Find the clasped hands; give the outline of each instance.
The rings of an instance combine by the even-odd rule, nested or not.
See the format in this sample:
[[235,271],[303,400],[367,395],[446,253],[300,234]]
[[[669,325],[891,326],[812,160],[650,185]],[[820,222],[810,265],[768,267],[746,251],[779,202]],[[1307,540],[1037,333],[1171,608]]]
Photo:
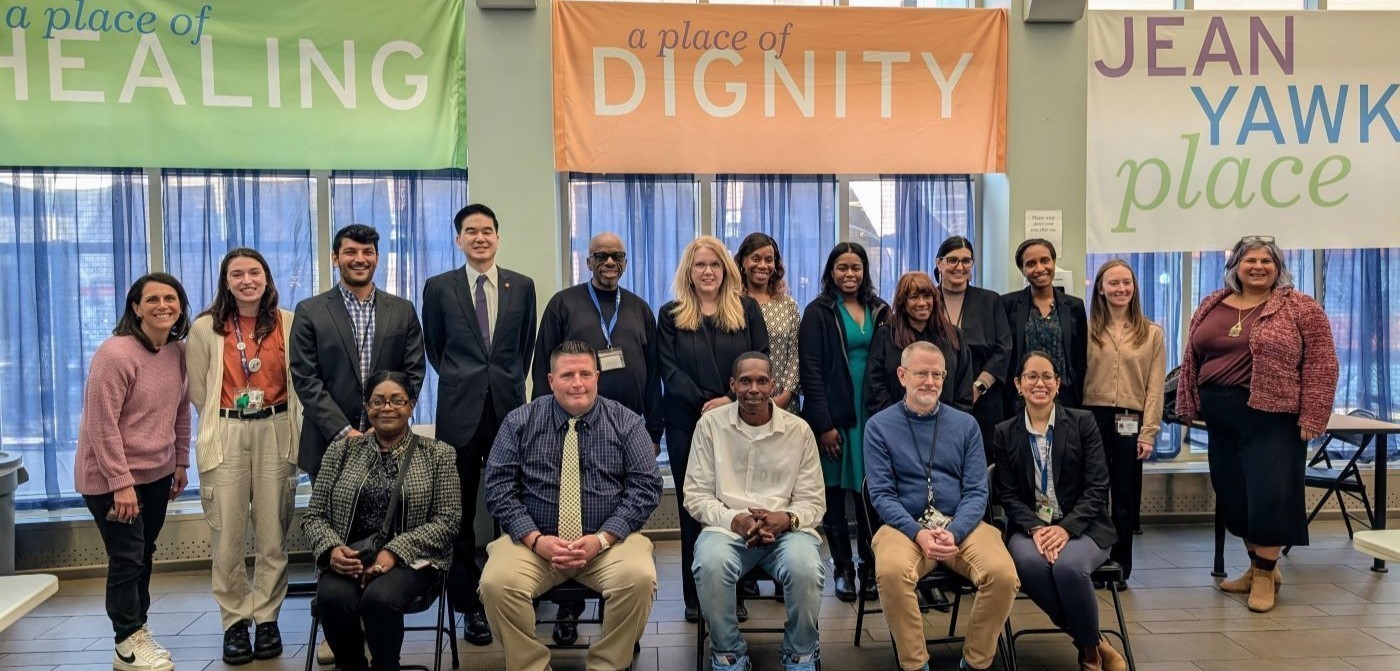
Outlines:
[[359,557],[358,552],[345,545],[341,545],[332,549],[329,559],[330,567],[334,572],[350,577],[359,579],[362,587],[374,579],[380,577],[396,567],[397,559],[393,553],[387,550],[380,550],[370,568],[366,569]]
[[920,529],[914,540],[926,559],[934,561],[948,561],[957,555],[959,551],[955,538],[951,532],[944,528],[928,529]]
[[730,530],[744,538],[748,547],[756,547],[773,543],[778,535],[791,529],[791,520],[786,512],[780,511],[770,511],[760,508],[750,508],[745,512],[741,512],[732,519]]
[[540,535],[537,539],[525,538],[527,548],[533,543],[533,552],[550,563],[555,569],[564,571],[581,569],[602,551],[602,545],[595,534],[587,534],[573,541],[567,541],[556,536]]
[[1031,530],[1030,534],[1039,552],[1051,564],[1055,563],[1069,540],[1069,534],[1063,527],[1056,525],[1050,525]]

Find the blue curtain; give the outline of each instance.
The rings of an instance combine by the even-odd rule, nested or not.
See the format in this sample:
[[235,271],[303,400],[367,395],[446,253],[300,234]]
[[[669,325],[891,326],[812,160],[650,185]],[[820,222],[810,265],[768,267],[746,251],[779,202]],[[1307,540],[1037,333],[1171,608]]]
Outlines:
[[569,232],[571,285],[583,282],[590,276],[586,263],[589,240],[598,233],[611,232],[621,237],[630,262],[622,279],[622,285],[645,299],[655,311],[672,298],[672,283],[683,249],[697,234],[696,186],[692,175],[606,175],[573,173],[569,179],[569,200],[571,228]]
[[967,175],[898,175],[881,178],[880,214],[858,209],[852,209],[850,239],[866,246],[871,258],[871,274],[879,295],[888,300],[892,297],[899,277],[905,272],[922,271],[932,274],[938,246],[949,236],[962,235],[974,240],[975,203],[972,178]]
[[784,259],[788,289],[802,310],[820,291],[822,270],[828,254],[837,241],[836,180],[833,176],[763,175],[719,175],[714,182],[713,230],[731,252],[736,251],[746,236],[754,232],[764,232],[777,242]]
[[[1400,387],[1400,332],[1395,325],[1400,313],[1400,292],[1392,289],[1400,286],[1400,249],[1361,249],[1356,250],[1326,250],[1323,254],[1324,307],[1331,319],[1340,367],[1336,404],[1339,411],[1361,408],[1375,413],[1384,421],[1394,421],[1400,417],[1400,401],[1391,393]],[[1400,457],[1400,446],[1392,439],[1388,456],[1392,462]],[[1371,454],[1362,458],[1370,461]]]
[[78,172],[49,170],[0,169],[0,290],[5,308],[0,319],[0,402],[6,409],[0,416],[0,443],[5,451],[20,453],[31,480],[17,490],[18,507],[55,509],[81,503],[73,487],[73,464],[89,360],[114,327],[129,285],[148,270],[147,185],[143,172],[132,170]]
[[[332,234],[340,228],[353,223],[373,226],[381,235],[376,285],[395,295],[412,300],[421,312],[423,286],[429,277],[463,265],[464,257],[456,246],[453,216],[468,203],[467,172],[456,169],[435,171],[335,172],[330,179]],[[437,394],[437,375],[429,365],[413,421],[420,423],[434,423]],[[529,244],[526,240],[511,237],[507,223],[502,228],[502,244]]]

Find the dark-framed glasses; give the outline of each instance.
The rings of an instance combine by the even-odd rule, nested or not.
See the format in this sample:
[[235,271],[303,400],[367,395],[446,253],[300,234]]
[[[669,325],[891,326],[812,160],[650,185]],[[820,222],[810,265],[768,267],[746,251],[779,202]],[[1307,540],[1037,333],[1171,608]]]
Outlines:
[[965,267],[971,267],[974,263],[974,259],[971,257],[956,258],[952,257],[943,257],[940,261],[952,267],[956,267],[960,266]]
[[596,263],[601,264],[606,262],[612,260],[620,264],[625,263],[627,256],[624,251],[617,251],[611,252],[599,251],[590,254],[591,259]]
[[918,370],[904,369],[907,375],[911,376],[916,381],[922,382],[926,380],[941,381],[947,377],[947,371],[939,370]]
[[371,409],[379,410],[388,406],[396,409],[400,409],[409,405],[411,400],[403,396],[395,396],[387,398],[377,396],[371,398],[368,405]]
[[1038,382],[1043,382],[1048,385],[1056,381],[1058,377],[1055,373],[1033,373],[1026,373],[1021,376],[1022,381],[1027,384],[1034,384]]

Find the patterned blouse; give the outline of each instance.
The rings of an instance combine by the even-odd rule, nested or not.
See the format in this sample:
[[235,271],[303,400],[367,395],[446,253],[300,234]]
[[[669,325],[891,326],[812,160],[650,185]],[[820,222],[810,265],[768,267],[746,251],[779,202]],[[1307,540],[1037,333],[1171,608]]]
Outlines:
[[1064,339],[1060,320],[1057,311],[1056,303],[1052,302],[1049,315],[1042,317],[1039,310],[1032,306],[1025,327],[1025,353],[1040,350],[1049,354],[1056,373],[1062,378],[1066,375],[1067,367],[1064,346]]
[[767,303],[761,303],[760,307],[769,335],[770,355],[775,383],[774,395],[786,391],[792,392],[792,398],[783,409],[793,413],[798,413],[799,378],[798,335],[800,316],[796,301],[788,293],[774,298]]
[[394,449],[387,452],[379,452],[379,459],[375,467],[370,470],[361,487],[353,519],[353,524],[348,541],[352,543],[368,538],[381,530],[385,518],[388,514],[393,485],[398,475],[400,461],[404,452],[404,440],[400,442]]

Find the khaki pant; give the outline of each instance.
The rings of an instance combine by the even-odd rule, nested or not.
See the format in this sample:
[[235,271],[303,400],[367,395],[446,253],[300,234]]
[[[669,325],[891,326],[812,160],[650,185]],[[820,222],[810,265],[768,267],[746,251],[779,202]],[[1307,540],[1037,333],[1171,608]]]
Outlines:
[[[221,611],[221,623],[225,630],[244,619],[259,623],[276,622],[287,590],[287,558],[285,542],[291,519],[296,483],[296,465],[287,461],[292,435],[290,417],[284,413],[270,418],[249,421],[218,417],[201,420],[219,422],[219,435],[223,448],[224,459],[222,463],[200,474],[200,495],[206,519],[211,528],[212,564],[212,594]],[[247,552],[247,528],[250,518],[253,527],[255,560],[251,585],[245,563]]]
[[587,666],[588,671],[618,671],[632,665],[634,646],[643,634],[656,592],[657,578],[651,542],[641,534],[633,534],[596,557],[584,567],[575,571],[561,572],[526,547],[503,535],[488,545],[488,559],[481,578],[480,596],[493,629],[500,638],[505,652],[505,668],[515,671],[543,671],[549,668],[550,651],[535,638],[535,615],[533,600],[570,578],[602,594],[606,602],[602,637],[589,647]]
[[[979,669],[989,668],[995,658],[998,638],[1009,616],[1019,585],[1014,563],[996,528],[980,523],[959,545],[959,554],[944,563],[946,567],[967,578],[978,587],[967,626],[963,654],[969,665]],[[940,563],[925,558],[917,545],[901,532],[889,526],[882,526],[874,536],[872,544],[881,605],[897,649],[899,665],[902,669],[920,669],[929,660],[922,618],[915,589],[918,579],[933,570]]]

